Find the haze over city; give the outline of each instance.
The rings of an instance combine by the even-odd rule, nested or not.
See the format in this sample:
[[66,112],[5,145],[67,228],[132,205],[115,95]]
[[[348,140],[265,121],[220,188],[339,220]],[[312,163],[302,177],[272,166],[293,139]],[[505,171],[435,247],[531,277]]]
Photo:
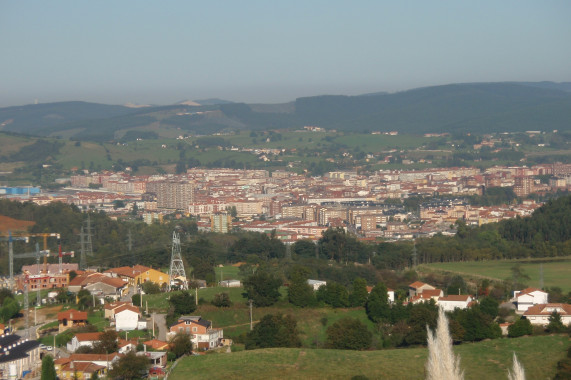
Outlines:
[[267,3],[262,1],[228,2],[174,1],[167,3],[125,1],[119,2],[3,2],[0,6],[0,41],[3,53],[0,62],[0,107],[41,102],[76,100],[115,104],[134,103],[170,104],[185,99],[221,98],[233,101],[273,103],[291,101],[297,97],[324,94],[342,94],[351,95],[382,91],[394,92],[417,87],[461,82],[528,81],[571,81],[571,51],[568,47],[571,25],[568,21],[571,5],[565,1],[540,2],[526,1],[482,1],[475,3],[413,1],[404,3],[361,1],[355,3],[328,1]]

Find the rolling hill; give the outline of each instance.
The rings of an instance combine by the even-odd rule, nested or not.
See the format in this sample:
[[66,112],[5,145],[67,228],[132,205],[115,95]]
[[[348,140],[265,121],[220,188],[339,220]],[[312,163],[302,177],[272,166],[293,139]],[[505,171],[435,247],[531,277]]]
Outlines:
[[67,138],[96,141],[106,141],[115,140],[130,130],[152,130],[160,136],[161,130],[178,129],[186,133],[205,134],[226,130],[248,129],[263,130],[290,128],[299,128],[305,125],[315,125],[330,129],[350,131],[384,131],[393,130],[405,133],[413,133],[469,131],[479,133],[534,130],[571,130],[571,85],[567,83],[537,82],[517,83],[492,83],[458,84],[420,88],[396,93],[376,93],[357,96],[320,96],[299,98],[292,102],[277,105],[234,103],[217,99],[210,99],[173,105],[135,108],[131,107],[80,102],[65,102],[0,108],[0,130],[44,136],[59,136]]

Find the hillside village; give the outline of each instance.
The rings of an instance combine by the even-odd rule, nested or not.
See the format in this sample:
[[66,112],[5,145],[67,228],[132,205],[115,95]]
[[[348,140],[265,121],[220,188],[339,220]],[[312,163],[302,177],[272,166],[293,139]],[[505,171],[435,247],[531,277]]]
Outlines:
[[[12,330],[3,325],[4,333],[1,338],[0,376],[16,373],[20,376],[38,374],[40,358],[47,354],[55,354],[55,368],[59,378],[91,378],[95,375],[104,377],[128,355],[134,355],[146,358],[146,367],[151,376],[163,377],[166,373],[179,336],[188,339],[193,352],[198,353],[215,350],[229,353],[234,341],[224,336],[224,329],[216,327],[217,320],[208,320],[198,315],[181,315],[173,319],[172,324],[162,326],[148,310],[148,304],[144,305],[140,296],[140,304],[134,304],[130,297],[135,294],[140,295],[149,283],[164,291],[169,278],[169,274],[141,265],[130,267],[111,268],[101,273],[92,270],[80,271],[76,264],[68,264],[61,274],[69,277],[72,272],[74,276],[69,282],[53,283],[44,303],[57,303],[63,291],[74,293],[73,298],[87,296],[88,308],[83,311],[78,308],[85,308],[85,300],[62,305],[64,309],[57,313],[57,325],[54,332],[59,335],[66,334],[66,343],[55,348],[39,343],[36,336],[20,336],[21,332]],[[430,284],[419,281],[408,284],[408,293],[398,300],[395,295],[395,290],[384,288],[384,302],[390,308],[400,308],[415,305],[434,305],[448,312],[480,308],[479,303],[487,297],[475,294],[451,294]],[[514,292],[512,298],[501,305],[535,326],[542,328],[552,326],[554,315],[559,316],[561,326],[571,326],[571,304],[550,303],[548,292],[535,288],[525,288]],[[500,322],[501,336],[518,336],[514,327],[520,322]],[[313,292],[318,293],[328,287],[327,282],[309,279],[307,284]],[[103,327],[91,325],[90,321],[94,313],[102,313],[105,323]],[[369,305],[380,288],[368,286],[366,308],[369,314]],[[111,335],[111,351],[101,352],[102,342],[108,342]],[[239,280],[234,283],[226,282],[226,286],[243,286]],[[123,333],[142,332],[132,337],[123,337]],[[41,341],[50,341],[51,337],[43,334]],[[161,330],[167,333],[160,340]],[[95,303],[88,303],[91,297]]]
[[[116,377],[125,364],[142,358],[141,367],[150,377],[164,377],[177,357],[208,352],[230,353],[236,350],[269,347],[300,347],[301,343],[295,318],[278,314],[259,315],[254,321],[252,308],[258,313],[280,301],[285,313],[313,308],[358,313],[361,319],[342,318],[341,323],[331,323],[324,317],[320,328],[327,337],[325,347],[343,349],[372,349],[372,334],[363,321],[376,327],[383,348],[422,345],[426,343],[426,323],[431,324],[439,308],[449,313],[457,327],[452,338],[458,342],[567,331],[571,325],[571,305],[561,290],[518,287],[521,282],[514,281],[509,299],[505,297],[506,285],[459,277],[420,278],[416,272],[384,271],[375,278],[389,279],[394,288],[354,275],[346,284],[311,276],[307,269],[296,267],[289,256],[288,279],[277,277],[270,267],[284,264],[255,261],[233,263],[236,269],[220,268],[238,277],[203,278],[171,273],[174,267],[154,267],[143,262],[115,267],[107,263],[89,266],[84,255],[62,259],[62,248],[59,244],[59,264],[48,263],[49,250],[26,254],[37,262],[20,266],[13,278],[3,277],[0,282],[8,297],[26,296],[21,305],[36,303],[37,309],[22,307],[23,317],[15,317],[2,326],[5,334],[0,340],[0,375],[37,376],[42,356],[53,354],[55,370],[60,378]],[[317,247],[329,233],[334,241],[347,234],[363,241],[391,242],[457,234],[458,219],[466,229],[532,214],[541,204],[530,200],[498,206],[472,206],[462,196],[482,196],[494,188],[512,188],[517,196],[567,189],[571,165],[555,164],[531,167],[497,167],[481,172],[475,168],[437,169],[429,171],[381,171],[372,176],[362,176],[355,172],[331,172],[323,177],[308,177],[277,171],[217,169],[213,170],[191,169],[184,175],[134,176],[121,172],[88,173],[71,177],[72,187],[55,194],[5,189],[8,200],[46,205],[61,201],[93,212],[103,211],[116,220],[128,214],[152,225],[161,225],[170,214],[194,218],[199,233],[231,234],[237,231],[258,233],[290,246],[305,238]],[[333,330],[351,327],[367,331],[368,337],[356,346],[348,346],[352,339],[333,340]],[[288,329],[289,340],[280,342],[278,338],[261,330],[272,324]],[[330,257],[328,266],[339,265],[339,273],[349,270],[341,252]],[[238,310],[245,315],[249,307],[250,321],[229,319],[224,310]],[[534,178],[545,173],[558,176],[547,185]],[[12,244],[12,239],[28,239],[24,231],[5,238]],[[409,199],[421,199],[416,209],[406,204]],[[354,273],[371,261],[352,264]],[[41,312],[56,307],[49,317]],[[344,331],[339,335],[347,337],[353,332]]]

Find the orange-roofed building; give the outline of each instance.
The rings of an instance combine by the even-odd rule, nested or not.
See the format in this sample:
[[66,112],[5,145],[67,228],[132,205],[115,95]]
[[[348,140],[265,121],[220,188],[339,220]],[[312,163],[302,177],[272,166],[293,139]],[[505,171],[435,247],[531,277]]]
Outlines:
[[54,360],[54,365],[58,378],[63,379],[91,379],[96,372],[99,378],[103,378],[107,372],[107,367],[103,365],[92,363],[94,362],[76,362],[69,359],[71,358],[62,358]]
[[567,326],[571,326],[571,304],[553,303],[546,303],[532,306],[523,313],[524,317],[529,320],[532,325],[545,325],[549,324],[549,318],[554,312],[560,315],[562,323]]
[[71,309],[58,313],[58,318],[59,332],[62,332],[70,328],[84,326],[88,323],[87,320],[87,312],[82,312],[74,309]]
[[409,285],[409,297],[413,297],[418,295],[422,293],[426,290],[433,290],[436,288],[428,284],[418,281],[415,282]]
[[166,350],[169,348],[169,344],[166,342],[160,340],[154,339],[151,340],[143,342],[143,344],[155,350],[161,351],[162,350]]

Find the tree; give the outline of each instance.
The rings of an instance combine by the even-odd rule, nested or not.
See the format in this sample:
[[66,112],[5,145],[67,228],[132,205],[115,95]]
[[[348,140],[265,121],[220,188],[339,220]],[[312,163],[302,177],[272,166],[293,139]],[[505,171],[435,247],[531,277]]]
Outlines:
[[315,305],[316,301],[313,289],[307,282],[309,271],[304,267],[297,267],[292,270],[290,277],[290,283],[287,291],[288,295],[288,301],[295,306],[306,307]]
[[222,292],[224,293],[221,293],[215,294],[214,298],[212,302],[213,305],[219,307],[228,307],[232,306],[232,302],[228,293]]
[[508,327],[508,337],[514,338],[515,337],[520,337],[526,335],[531,335],[533,331],[533,328],[529,320],[525,318],[521,318]]
[[183,291],[179,293],[175,293],[170,296],[169,302],[173,309],[174,314],[181,315],[192,313],[196,310],[196,304],[195,297],[187,291]]
[[118,333],[114,330],[108,330],[101,333],[98,342],[94,343],[93,351],[94,353],[105,354],[109,354],[118,351]]
[[94,305],[93,301],[93,297],[89,291],[85,289],[83,289],[78,292],[77,296],[78,300],[78,304],[81,310],[85,310],[86,308],[93,307]]
[[347,317],[339,320],[327,328],[327,346],[336,349],[340,349],[363,350],[369,348],[372,342],[372,334],[362,322],[357,319]]
[[251,332],[247,334],[245,345],[246,350],[259,348],[280,347],[301,347],[301,342],[297,328],[297,322],[293,316],[288,315],[284,316],[280,314],[276,315],[269,314],[264,316]]
[[480,302],[479,306],[481,311],[486,314],[490,316],[491,318],[495,318],[498,315],[499,311],[499,302],[493,298],[489,297],[484,297]]
[[564,332],[566,328],[565,327],[562,322],[561,315],[555,311],[549,316],[549,323],[547,326],[547,331],[551,333],[557,333]]
[[174,336],[170,342],[170,351],[174,353],[177,358],[182,356],[188,354],[192,353],[192,347],[191,336],[187,333],[183,332],[179,332]]
[[282,284],[281,280],[263,271],[259,270],[244,281],[244,288],[245,292],[241,295],[248,299],[252,299],[255,306],[260,307],[270,306],[277,302],[280,297],[279,288]]
[[138,356],[134,351],[130,351],[122,357],[114,364],[112,369],[109,371],[110,377],[115,378],[133,379],[142,378],[145,373],[150,365],[149,359],[145,356]]
[[57,378],[53,357],[50,355],[45,355],[42,360],[41,380],[56,380]]
[[353,289],[350,295],[350,302],[351,306],[356,307],[361,307],[365,306],[368,298],[367,283],[365,279],[358,277],[353,281]]
[[383,321],[387,321],[390,317],[391,312],[388,299],[388,294],[386,286],[382,283],[378,283],[372,290],[368,298],[366,305],[366,309],[367,315],[371,321],[377,323]]
[[97,371],[94,371],[91,377],[90,376],[90,380],[99,380],[99,376]]
[[6,323],[11,319],[18,315],[20,311],[20,307],[17,301],[12,298],[5,298],[1,308],[0,309],[0,317],[4,323]]
[[161,292],[160,286],[157,284],[151,281],[145,281],[141,286],[141,287],[145,294],[157,294]]
[[348,292],[346,287],[341,284],[333,282],[331,282],[323,286],[322,286],[317,290],[316,297],[319,302],[323,302],[335,308],[348,307],[349,305],[349,297]]

